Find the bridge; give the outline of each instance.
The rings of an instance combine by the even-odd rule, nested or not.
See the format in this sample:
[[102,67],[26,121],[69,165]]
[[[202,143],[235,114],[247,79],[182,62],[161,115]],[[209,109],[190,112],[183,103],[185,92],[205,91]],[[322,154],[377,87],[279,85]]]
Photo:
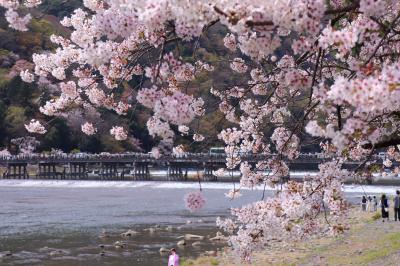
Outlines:
[[[213,175],[213,171],[225,166],[226,158],[225,154],[189,153],[179,156],[166,155],[159,158],[154,158],[148,154],[138,153],[127,153],[125,154],[37,154],[8,156],[0,157],[0,164],[4,171],[0,177],[6,179],[54,179],[85,180],[165,180],[184,181],[190,179],[189,172],[190,170],[198,172],[197,178],[201,177],[202,181],[217,181],[217,177]],[[317,170],[320,163],[328,160],[319,154],[301,154],[298,158],[287,163],[291,170]],[[251,154],[241,156],[243,160],[248,162],[253,165],[260,161],[264,161],[277,155]],[[155,177],[151,175],[151,171],[161,171],[165,171],[164,176]],[[346,162],[345,167],[352,168],[357,166],[360,162]],[[376,159],[382,161],[378,157]]]

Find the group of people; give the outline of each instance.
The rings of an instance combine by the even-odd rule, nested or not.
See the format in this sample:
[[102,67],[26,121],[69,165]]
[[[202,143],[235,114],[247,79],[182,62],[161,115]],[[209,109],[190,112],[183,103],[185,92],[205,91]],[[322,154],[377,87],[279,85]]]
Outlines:
[[[372,196],[363,196],[361,202],[361,207],[362,211],[368,211],[373,212],[377,211],[378,205],[378,200],[376,196],[370,197]],[[379,204],[379,205],[381,209],[381,214],[382,220],[384,223],[385,219],[389,222],[389,207],[390,205],[388,197],[384,194],[383,193],[380,199]],[[400,221],[400,191],[398,190],[397,189],[395,197],[393,198],[393,202],[394,220],[396,221]]]

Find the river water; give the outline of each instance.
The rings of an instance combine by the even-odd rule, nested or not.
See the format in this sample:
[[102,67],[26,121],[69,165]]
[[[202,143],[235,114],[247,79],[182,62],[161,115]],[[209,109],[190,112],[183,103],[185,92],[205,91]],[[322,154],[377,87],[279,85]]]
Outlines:
[[[216,217],[229,215],[229,208],[237,207],[255,200],[261,199],[263,191],[259,188],[253,191],[247,190],[242,191],[243,196],[233,201],[223,195],[234,185],[227,183],[202,183],[203,191],[207,200],[205,208],[197,213],[190,213],[184,206],[183,198],[186,193],[198,189],[199,184],[188,182],[169,182],[77,181],[23,180],[0,180],[0,258],[0,265],[146,265],[165,265],[168,254],[158,252],[161,247],[169,248],[176,247],[179,237],[187,233],[211,236],[216,234],[215,221]],[[396,188],[387,186],[345,186],[346,196],[351,202],[358,202],[362,194],[375,195],[382,193],[393,194]],[[219,243],[214,243],[206,238],[200,246],[192,247],[192,240],[185,247],[177,248],[182,258],[196,257],[208,250],[216,250],[223,245]],[[138,234],[129,238],[123,238],[120,234],[129,229],[137,230]],[[123,248],[114,247],[116,241],[123,242]],[[144,230],[151,227],[159,227],[152,233]],[[267,188],[266,195],[272,195],[273,191]],[[172,226],[172,230],[166,230],[167,226]],[[9,251],[11,256],[3,255]]]

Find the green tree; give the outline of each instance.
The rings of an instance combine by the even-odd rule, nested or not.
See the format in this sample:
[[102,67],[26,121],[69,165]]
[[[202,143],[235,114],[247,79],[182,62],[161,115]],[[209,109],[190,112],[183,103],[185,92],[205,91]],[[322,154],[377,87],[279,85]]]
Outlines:
[[24,124],[27,120],[24,108],[23,108],[19,106],[11,106],[7,109],[5,118],[6,130],[10,138],[14,138],[18,136],[22,136],[26,134]]
[[55,119],[48,131],[43,138],[41,145],[40,150],[51,150],[51,148],[55,148],[63,150],[65,152],[69,152],[75,146],[73,141],[71,137],[72,135],[68,126],[65,121],[66,120],[60,119]]

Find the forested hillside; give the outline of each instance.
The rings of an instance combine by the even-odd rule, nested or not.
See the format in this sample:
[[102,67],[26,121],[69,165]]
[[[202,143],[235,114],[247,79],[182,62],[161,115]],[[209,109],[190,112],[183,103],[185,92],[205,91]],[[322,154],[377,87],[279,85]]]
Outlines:
[[[18,146],[14,145],[12,140],[29,135],[24,126],[31,118],[39,118],[47,122],[48,132],[42,136],[35,136],[40,143],[37,148],[38,152],[49,151],[53,148],[62,150],[66,152],[75,151],[98,152],[147,151],[158,141],[151,138],[147,131],[145,123],[150,114],[141,106],[135,106],[135,91],[132,89],[132,95],[122,95],[129,98],[131,103],[134,107],[125,117],[121,117],[107,110],[101,110],[93,115],[102,120],[103,130],[107,130],[116,119],[120,120],[127,126],[134,137],[124,141],[116,141],[110,134],[98,134],[94,136],[87,136],[81,132],[82,114],[76,111],[72,111],[63,117],[46,117],[39,112],[39,106],[52,97],[51,80],[43,80],[37,84],[24,83],[19,76],[21,69],[32,69],[31,57],[33,53],[55,49],[50,40],[52,34],[68,36],[69,32],[58,23],[63,17],[69,15],[76,8],[82,6],[81,1],[75,0],[70,1],[48,0],[39,7],[42,13],[36,12],[32,21],[29,25],[29,31],[23,32],[9,28],[4,16],[0,16],[0,147],[7,148],[13,153],[19,153]],[[217,139],[216,135],[223,126],[223,115],[217,111],[218,107],[215,103],[215,111],[208,114],[194,125],[199,128],[199,132],[204,132],[208,137],[204,144],[192,143],[191,137],[178,136],[178,143],[185,144],[189,150],[207,150]],[[196,51],[196,57],[201,58],[205,57],[216,62],[226,54],[220,37],[212,36],[225,34],[225,30],[221,27],[204,38],[200,40],[206,49],[200,49]],[[226,82],[228,78],[223,71],[215,71],[211,79],[207,77],[201,78],[189,87],[194,93],[206,98],[213,98],[206,91],[211,87]],[[180,51],[171,51],[180,53],[184,58],[193,56],[194,50],[188,47],[180,47]],[[127,84],[120,85],[133,87],[138,84]]]

